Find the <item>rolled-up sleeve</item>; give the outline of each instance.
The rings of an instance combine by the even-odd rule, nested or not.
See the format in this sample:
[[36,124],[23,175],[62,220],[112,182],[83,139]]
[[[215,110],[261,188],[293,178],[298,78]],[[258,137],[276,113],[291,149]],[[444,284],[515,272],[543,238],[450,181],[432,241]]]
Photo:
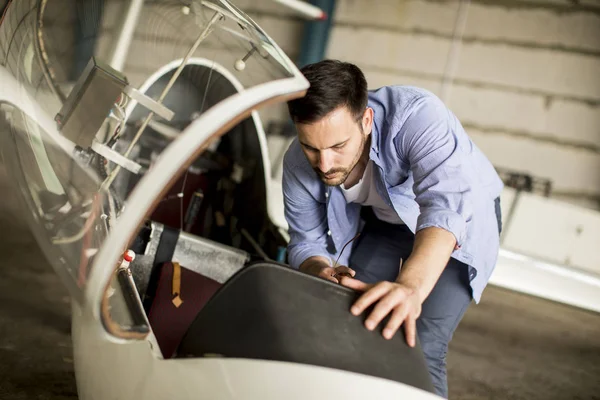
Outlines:
[[472,186],[474,174],[463,155],[469,149],[462,149],[452,127],[452,123],[458,123],[439,99],[433,96],[420,99],[414,106],[413,112],[402,123],[395,141],[399,156],[410,168],[413,174],[414,182],[413,190],[420,209],[416,230],[418,231],[428,227],[437,227],[452,232],[459,248],[466,237],[467,226],[471,220],[473,212]]
[[288,245],[288,259],[290,266],[297,269],[308,258],[314,256],[322,256],[330,260],[330,256],[326,243],[327,221],[325,209],[325,205],[317,200],[302,183],[301,177],[308,172],[292,164],[286,155],[283,167],[283,183],[284,213],[289,226],[288,232],[290,236],[290,241]]

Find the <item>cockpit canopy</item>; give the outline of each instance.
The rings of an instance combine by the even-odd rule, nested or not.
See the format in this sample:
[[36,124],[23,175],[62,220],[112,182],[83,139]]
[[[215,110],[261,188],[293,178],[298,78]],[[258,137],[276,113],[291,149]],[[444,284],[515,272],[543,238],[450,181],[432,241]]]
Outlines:
[[[131,47],[129,53],[152,65],[161,65],[153,76],[142,76],[126,66],[119,71],[109,59],[95,53],[77,75],[67,54],[74,44],[60,35],[57,21],[67,14],[74,18],[75,1],[20,0],[10,4],[0,27],[0,132],[2,156],[24,198],[35,236],[51,262],[77,300],[83,300],[93,268],[107,268],[109,272],[98,275],[97,287],[105,287],[118,258],[129,243],[121,243],[108,260],[98,260],[99,254],[116,228],[131,240],[142,221],[139,217],[118,225],[121,216],[131,211],[130,197],[142,179],[155,180],[157,188],[144,189],[148,205],[135,204],[140,215],[147,215],[159,202],[162,194],[190,167],[209,168],[218,160],[207,159],[198,165],[192,164],[200,153],[219,144],[219,136],[250,116],[251,111],[266,103],[301,96],[308,85],[295,66],[274,42],[246,15],[226,0],[200,1],[172,1],[154,4],[143,10],[144,18],[152,20],[135,28],[146,44],[143,54]],[[169,177],[156,170],[166,152],[176,141],[185,141],[190,154],[168,160],[175,166]],[[205,114],[223,104],[225,112],[210,116]],[[164,50],[166,44],[172,47],[169,51],[146,51],[154,46]],[[195,133],[183,138],[192,125]]]

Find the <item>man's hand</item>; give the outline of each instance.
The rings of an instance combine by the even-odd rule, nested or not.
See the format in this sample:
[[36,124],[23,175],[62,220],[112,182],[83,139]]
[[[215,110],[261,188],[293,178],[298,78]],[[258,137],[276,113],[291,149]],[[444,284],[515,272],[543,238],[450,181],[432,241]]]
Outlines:
[[331,281],[335,283],[339,283],[341,278],[345,276],[354,277],[355,275],[355,271],[345,266],[338,266],[334,268],[330,266],[329,261],[325,258],[320,256],[316,256],[308,259],[300,266],[300,270],[306,273]]
[[421,313],[421,306],[433,288],[447,263],[456,244],[453,234],[443,229],[435,227],[428,227],[416,232],[412,253],[402,266],[402,259],[399,268],[400,272],[395,282],[380,282],[376,284],[367,284],[352,278],[343,277],[340,283],[344,286],[357,290],[365,292],[355,303],[350,311],[355,315],[359,315],[368,307],[378,302],[365,322],[367,329],[373,330],[391,312],[390,318],[383,332],[384,338],[391,339],[403,322],[408,346],[414,347],[416,342],[416,321]]
[[355,271],[345,266],[338,266],[334,269],[333,267],[325,267],[319,272],[317,276],[326,279],[335,283],[339,283],[343,277],[355,277]]
[[359,315],[367,308],[371,305],[377,302],[377,304],[365,322],[366,329],[373,330],[388,314],[392,314],[383,332],[383,336],[387,339],[391,339],[397,331],[404,321],[405,325],[405,333],[407,342],[410,347],[414,347],[416,342],[416,321],[421,312],[421,302],[417,290],[408,286],[403,284],[384,281],[376,284],[368,284],[352,278],[342,277],[340,283],[344,286],[364,292],[351,308],[352,314]]

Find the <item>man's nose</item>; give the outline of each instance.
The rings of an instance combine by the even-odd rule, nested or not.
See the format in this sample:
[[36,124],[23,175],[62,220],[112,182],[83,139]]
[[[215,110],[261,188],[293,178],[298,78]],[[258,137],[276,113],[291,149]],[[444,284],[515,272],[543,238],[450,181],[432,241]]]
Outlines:
[[326,151],[321,151],[319,155],[319,169],[324,173],[329,171],[329,170],[333,168],[333,158],[330,152],[325,150]]

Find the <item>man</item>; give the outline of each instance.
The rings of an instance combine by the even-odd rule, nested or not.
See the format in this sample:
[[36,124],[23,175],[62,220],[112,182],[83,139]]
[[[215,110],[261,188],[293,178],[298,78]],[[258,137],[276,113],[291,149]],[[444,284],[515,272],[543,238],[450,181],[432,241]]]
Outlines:
[[390,339],[403,323],[408,344],[414,347],[417,334],[437,393],[447,398],[446,352],[453,333],[473,298],[478,302],[496,263],[499,246],[500,219],[499,198],[503,185],[492,165],[468,137],[457,119],[433,93],[414,87],[391,86],[368,92],[364,75],[356,65],[333,60],[325,60],[301,69],[311,85],[305,97],[291,101],[287,104],[298,134],[284,157],[283,187],[286,218],[290,227],[289,260],[292,267],[363,292],[351,309],[353,315],[360,315],[368,306],[375,305],[364,324],[372,331],[385,318],[390,316],[383,330],[383,337]]

